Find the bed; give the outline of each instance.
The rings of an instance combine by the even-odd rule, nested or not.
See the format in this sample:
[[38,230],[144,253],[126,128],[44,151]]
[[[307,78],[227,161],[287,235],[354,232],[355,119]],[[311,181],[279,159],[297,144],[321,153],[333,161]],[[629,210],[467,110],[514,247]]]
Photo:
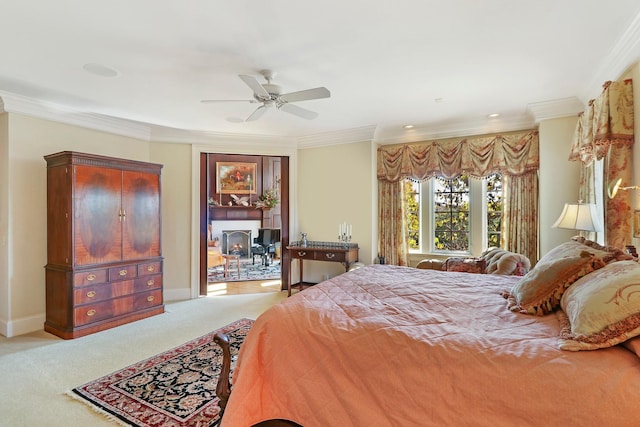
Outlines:
[[[588,255],[578,247],[578,258],[589,258],[590,267],[568,272],[545,264],[544,258],[524,277],[437,271],[385,265],[366,266],[331,279],[299,293],[269,309],[257,319],[241,348],[233,375],[233,390],[225,409],[221,427],[250,426],[268,420],[288,420],[307,427],[321,426],[538,425],[637,425],[640,418],[640,360],[629,337],[640,334],[640,328],[624,330],[624,335],[613,337],[611,331],[604,337],[584,340],[567,329],[567,319],[576,321],[570,304],[541,313],[539,300],[529,313],[515,291],[518,285],[537,270],[542,281],[547,271],[555,277],[570,277],[570,284],[562,283],[563,294],[601,270],[597,283],[610,276],[620,277],[616,269],[624,265],[640,278],[638,262]],[[554,288],[550,298],[560,304],[561,296]],[[564,259],[566,254],[554,253],[553,259]],[[614,272],[604,270],[615,263]]]

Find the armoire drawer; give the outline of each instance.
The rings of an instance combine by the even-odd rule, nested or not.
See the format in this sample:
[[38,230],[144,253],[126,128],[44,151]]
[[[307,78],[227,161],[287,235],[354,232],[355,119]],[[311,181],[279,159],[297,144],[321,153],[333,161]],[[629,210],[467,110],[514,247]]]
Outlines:
[[[115,298],[101,302],[79,306],[74,309],[74,326],[80,326],[126,314],[133,313],[136,300],[142,297],[142,294],[134,294],[126,296]],[[162,291],[156,291],[161,294]]]
[[107,281],[107,269],[102,269],[100,270],[95,270],[78,272],[73,275],[73,281],[74,287],[81,286],[97,284],[103,283]]
[[162,272],[162,261],[156,261],[154,262],[142,263],[138,265],[138,276],[148,275],[160,273]]
[[137,270],[136,265],[127,265],[123,266],[108,269],[108,277],[110,282],[120,280],[128,279],[137,277]]
[[141,292],[162,288],[162,274],[157,274],[153,275],[138,277],[135,281],[135,292]]
[[140,293],[135,295],[134,310],[140,310],[162,304],[162,290],[155,290],[150,292]]
[[135,292],[135,284],[134,280],[127,280],[111,283],[106,283],[97,285],[74,289],[74,305],[89,303],[93,303],[117,297],[129,295]]

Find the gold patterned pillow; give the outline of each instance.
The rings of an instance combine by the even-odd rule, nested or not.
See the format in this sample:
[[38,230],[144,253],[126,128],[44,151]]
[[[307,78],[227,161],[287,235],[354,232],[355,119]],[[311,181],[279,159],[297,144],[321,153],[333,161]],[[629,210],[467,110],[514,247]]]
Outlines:
[[550,313],[558,307],[562,296],[566,289],[577,280],[593,271],[605,266],[604,261],[590,252],[583,251],[577,256],[567,256],[550,260],[541,261],[507,292],[501,293],[509,302],[509,307],[511,311],[541,316]]
[[560,244],[543,256],[543,258],[538,262],[543,262],[547,260],[551,260],[562,257],[579,255],[583,251],[589,252],[597,256],[607,263],[624,260],[631,260],[634,258],[630,255],[625,253],[620,249],[601,245],[597,243],[580,236],[574,236],[570,241]]
[[558,313],[562,328],[560,337],[559,346],[562,350],[590,350],[613,346],[640,334],[640,264],[634,261],[622,261],[613,263],[576,281],[565,293],[561,300],[562,312]]

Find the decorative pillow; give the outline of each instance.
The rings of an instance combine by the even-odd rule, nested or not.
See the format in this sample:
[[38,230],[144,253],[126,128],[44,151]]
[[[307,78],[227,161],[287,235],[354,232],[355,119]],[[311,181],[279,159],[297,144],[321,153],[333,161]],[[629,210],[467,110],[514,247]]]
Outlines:
[[512,288],[510,292],[501,293],[509,302],[509,307],[511,311],[542,316],[553,311],[559,305],[561,297],[567,288],[577,280],[591,272],[605,266],[604,261],[589,252],[584,251],[578,256],[568,256],[544,262],[540,262],[519,281]]
[[562,350],[590,350],[613,346],[640,334],[640,264],[634,261],[623,261],[613,263],[579,280],[566,291],[560,302],[564,315],[559,315],[562,325],[559,346]]
[[578,255],[583,251],[589,252],[601,258],[606,263],[625,260],[633,260],[632,256],[624,252],[620,249],[601,245],[597,243],[580,236],[574,236],[571,240],[559,245],[547,253],[543,257],[539,262],[541,262],[567,256],[574,256]]
[[486,261],[485,273],[491,274],[524,276],[531,268],[530,260],[526,256],[508,251],[503,249],[493,247],[495,248],[490,248],[483,252],[480,258]]
[[445,262],[442,268],[446,271],[464,272],[473,273],[484,273],[486,264],[485,260],[477,258],[465,258],[449,257]]

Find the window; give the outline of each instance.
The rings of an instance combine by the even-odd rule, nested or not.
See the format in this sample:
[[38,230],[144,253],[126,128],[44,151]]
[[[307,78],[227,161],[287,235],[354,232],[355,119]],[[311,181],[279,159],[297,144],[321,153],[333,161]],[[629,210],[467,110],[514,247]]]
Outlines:
[[454,179],[447,179],[439,177],[433,179],[433,210],[434,214],[433,241],[434,249],[440,251],[469,251],[470,215],[470,208],[469,197],[470,193],[468,176],[464,175]]
[[474,179],[465,175],[452,179],[437,177],[421,183],[405,181],[405,190],[407,214],[407,233],[410,252],[456,252],[471,253],[473,248],[482,248],[500,246],[501,236],[502,206],[503,202],[502,175],[494,174],[482,180]]

